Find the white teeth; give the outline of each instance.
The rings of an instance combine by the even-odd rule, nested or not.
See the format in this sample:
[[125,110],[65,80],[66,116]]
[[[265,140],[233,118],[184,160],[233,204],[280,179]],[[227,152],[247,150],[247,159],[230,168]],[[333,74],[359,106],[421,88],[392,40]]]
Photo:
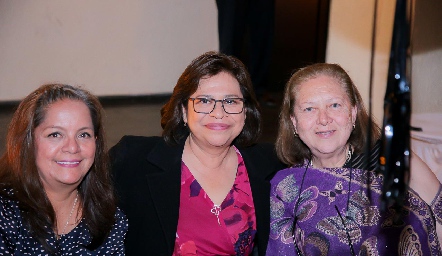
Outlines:
[[74,162],[66,162],[62,161],[64,162],[59,161],[56,163],[67,165],[78,164],[79,162],[78,161]]

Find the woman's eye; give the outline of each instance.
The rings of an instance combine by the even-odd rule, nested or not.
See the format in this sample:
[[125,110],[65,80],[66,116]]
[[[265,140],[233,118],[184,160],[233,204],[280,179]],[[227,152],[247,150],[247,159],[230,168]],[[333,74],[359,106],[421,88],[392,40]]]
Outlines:
[[86,132],[82,133],[78,136],[81,138],[91,138],[92,137],[90,133]]
[[211,103],[211,99],[205,98],[198,98],[198,103],[205,104],[210,104]]
[[61,134],[57,132],[52,132],[54,133],[50,133],[47,137],[57,138],[62,136],[61,135]]
[[240,101],[236,99],[232,99],[226,98],[228,99],[224,99],[223,102],[225,104],[229,105],[233,105],[238,104],[238,101]]
[[337,108],[341,106],[339,103],[334,103],[330,106],[333,108]]
[[308,107],[304,109],[304,112],[310,112],[314,109],[312,107]]

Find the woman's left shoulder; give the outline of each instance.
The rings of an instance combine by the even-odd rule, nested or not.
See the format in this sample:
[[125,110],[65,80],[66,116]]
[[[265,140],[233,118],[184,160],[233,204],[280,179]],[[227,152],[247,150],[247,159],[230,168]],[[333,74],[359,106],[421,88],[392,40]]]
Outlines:
[[263,156],[272,157],[276,157],[276,152],[275,147],[273,144],[269,143],[257,143],[259,144],[254,144],[250,146],[246,147],[238,147],[239,151],[243,154],[248,154],[256,156]]
[[128,224],[128,220],[126,216],[122,210],[118,207],[117,208],[115,214],[115,224],[119,225],[122,228],[127,230]]
[[260,143],[244,148],[238,148],[242,156],[247,167],[249,172],[257,171],[266,177],[270,176],[274,173],[286,167],[277,157],[274,145],[269,143]]

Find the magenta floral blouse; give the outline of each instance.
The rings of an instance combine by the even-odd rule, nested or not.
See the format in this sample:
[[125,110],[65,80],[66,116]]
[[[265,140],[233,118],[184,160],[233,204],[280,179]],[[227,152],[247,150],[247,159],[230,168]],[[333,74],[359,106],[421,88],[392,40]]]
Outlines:
[[237,174],[233,186],[220,206],[214,205],[211,200],[197,181],[193,176],[183,161],[182,164],[180,206],[179,217],[174,252],[173,256],[186,255],[248,255],[252,252],[254,243],[253,242],[256,232],[256,223],[255,210],[247,171],[242,157],[237,149],[235,148],[238,158],[238,165]]

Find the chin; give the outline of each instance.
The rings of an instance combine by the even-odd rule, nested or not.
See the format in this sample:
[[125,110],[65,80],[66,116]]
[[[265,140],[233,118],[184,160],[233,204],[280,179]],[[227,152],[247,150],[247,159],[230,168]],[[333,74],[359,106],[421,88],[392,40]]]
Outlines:
[[223,147],[230,146],[231,142],[231,140],[212,140],[214,141],[209,141],[209,144],[215,147]]

